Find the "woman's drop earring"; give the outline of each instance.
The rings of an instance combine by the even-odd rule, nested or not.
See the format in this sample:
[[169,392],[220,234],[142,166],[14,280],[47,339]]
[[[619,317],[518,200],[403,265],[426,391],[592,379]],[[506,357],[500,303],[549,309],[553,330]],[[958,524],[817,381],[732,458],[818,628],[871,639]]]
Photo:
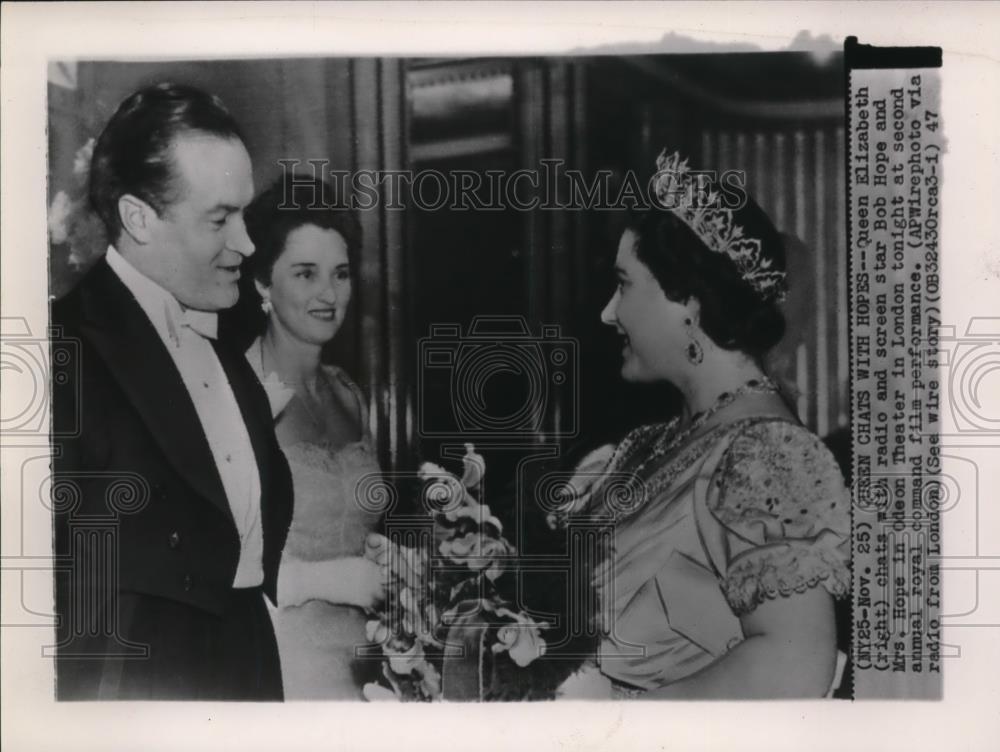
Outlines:
[[688,318],[684,320],[688,328],[688,335],[690,340],[685,350],[686,355],[688,359],[692,364],[696,366],[703,362],[704,353],[703,349],[693,332],[692,327],[692,320]]
[[269,298],[263,298],[260,305],[261,309],[265,315],[270,315],[273,309],[272,303]]

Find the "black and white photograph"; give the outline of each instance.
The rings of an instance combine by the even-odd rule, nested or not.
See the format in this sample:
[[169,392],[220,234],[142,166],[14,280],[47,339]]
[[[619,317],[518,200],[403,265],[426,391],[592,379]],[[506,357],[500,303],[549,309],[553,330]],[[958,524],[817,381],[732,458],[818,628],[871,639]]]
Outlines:
[[[995,154],[974,185],[959,186],[975,146],[998,112],[955,112],[949,68],[985,66],[980,85],[1000,77],[996,62],[960,60],[935,36],[844,32],[783,21],[780,44],[734,33],[693,35],[660,4],[636,4],[621,18],[658,19],[657,34],[514,45],[519,25],[585,10],[579,25],[596,24],[597,4],[511,5],[503,43],[487,43],[489,22],[448,45],[446,5],[428,4],[426,43],[403,38],[419,11],[387,4],[384,30],[350,3],[316,5],[312,19],[293,4],[269,4],[280,44],[267,45],[268,14],[256,14],[256,43],[166,45],[145,27],[122,48],[93,43],[33,56],[36,80],[5,90],[40,117],[31,200],[11,202],[13,138],[4,137],[4,270],[11,268],[11,225],[29,216],[36,258],[22,290],[39,290],[30,309],[4,282],[4,631],[24,642],[38,701],[69,718],[128,709],[158,725],[193,712],[190,738],[265,722],[271,744],[361,720],[386,732],[344,732],[342,744],[377,749],[397,747],[408,724],[426,733],[471,708],[460,735],[493,749],[502,742],[476,725],[545,723],[550,744],[601,748],[599,718],[632,713],[631,746],[661,748],[672,736],[655,718],[696,728],[737,706],[693,701],[770,701],[741,706],[804,720],[780,744],[812,740],[831,716],[875,721],[866,701],[913,700],[944,719],[960,678],[995,661],[996,510],[985,503],[995,475],[998,313],[978,294],[997,284],[996,229],[966,221],[961,196],[995,183]],[[207,12],[191,29],[223,35],[235,3]],[[596,737],[565,737],[551,727],[590,715]],[[320,29],[349,42],[353,23],[371,44],[322,45]],[[759,749],[768,737],[761,717],[746,748]],[[34,749],[46,736],[23,727],[18,738]],[[988,729],[976,727],[968,748],[980,749]],[[4,694],[15,692],[5,649]],[[698,5],[716,18],[732,4]],[[299,719],[285,738],[278,717]],[[958,246],[973,237],[979,256]]]
[[[57,608],[68,631],[58,645],[56,694],[63,699],[352,699],[389,692],[406,699],[540,699],[561,696],[560,678],[606,681],[607,697],[820,697],[838,691],[846,664],[848,620],[842,619],[838,661],[837,603],[849,593],[849,499],[838,459],[847,426],[844,73],[841,52],[787,53],[470,60],[308,59],[147,63],[55,62],[50,104],[53,324],[79,344],[53,397],[56,431],[76,420],[77,436],[57,441],[56,480],[74,484],[74,507],[56,514],[57,555],[75,557],[65,582],[57,580]],[[117,492],[134,498],[107,539],[79,535]],[[105,543],[115,546],[116,583],[89,580]],[[365,642],[381,645],[386,661],[364,661]]]

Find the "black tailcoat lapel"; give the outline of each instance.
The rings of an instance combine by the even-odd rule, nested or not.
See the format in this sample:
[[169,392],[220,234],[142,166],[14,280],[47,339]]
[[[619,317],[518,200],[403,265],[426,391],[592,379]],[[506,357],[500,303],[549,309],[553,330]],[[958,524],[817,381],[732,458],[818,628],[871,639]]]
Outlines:
[[180,374],[159,335],[132,294],[103,258],[93,270],[90,282],[82,291],[83,320],[80,327],[95,346],[176,471],[232,521],[232,514],[212,452],[193,403]]
[[[76,506],[53,506],[55,552],[69,564],[56,583],[58,697],[65,699],[120,699],[281,698],[278,656],[270,621],[258,590],[232,588],[241,548],[237,529],[214,457],[192,399],[168,349],[138,302],[104,259],[67,296],[53,305],[53,326],[79,342],[78,358],[52,379],[54,426],[66,426],[65,438],[54,438],[53,468],[78,490]],[[292,509],[292,480],[275,435],[266,396],[244,355],[220,343],[212,344],[242,414],[260,474],[264,591],[275,601],[277,576]],[[122,474],[146,481],[149,502],[114,519],[114,547],[118,576],[109,579],[93,562],[106,562],[105,537],[76,534],[108,516],[111,488]],[[149,646],[144,660],[127,660],[122,645]]]
[[238,403],[252,444],[258,467],[261,487],[260,510],[263,533],[263,561],[265,577],[265,592],[276,602],[277,573],[292,515],[293,485],[288,465],[274,435],[273,420],[266,394],[243,353],[216,342],[216,351]]

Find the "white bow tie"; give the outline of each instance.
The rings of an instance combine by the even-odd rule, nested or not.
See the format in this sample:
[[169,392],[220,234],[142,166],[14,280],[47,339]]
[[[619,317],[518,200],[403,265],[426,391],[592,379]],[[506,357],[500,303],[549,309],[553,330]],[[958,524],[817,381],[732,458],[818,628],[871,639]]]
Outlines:
[[201,336],[208,339],[217,339],[218,314],[188,309],[182,311],[179,316],[171,312],[169,305],[166,305],[166,318],[169,335],[175,346],[179,346],[180,342],[177,327],[187,327]]

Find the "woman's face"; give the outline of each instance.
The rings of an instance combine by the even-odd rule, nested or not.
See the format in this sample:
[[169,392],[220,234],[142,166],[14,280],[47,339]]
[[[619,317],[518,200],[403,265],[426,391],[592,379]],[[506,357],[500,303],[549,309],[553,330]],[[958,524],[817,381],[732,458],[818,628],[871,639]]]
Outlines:
[[684,352],[690,340],[685,320],[693,316],[693,305],[674,302],[667,298],[659,283],[646,266],[635,254],[637,235],[631,230],[626,230],[622,237],[617,251],[615,267],[618,283],[617,289],[601,314],[602,322],[614,327],[624,338],[622,376],[626,381],[645,382],[667,380],[676,384],[687,365]]
[[337,231],[309,224],[297,228],[288,234],[283,250],[274,263],[269,287],[256,283],[260,294],[271,301],[273,308],[268,325],[304,343],[321,346],[333,338],[343,322],[352,291],[347,243]]

